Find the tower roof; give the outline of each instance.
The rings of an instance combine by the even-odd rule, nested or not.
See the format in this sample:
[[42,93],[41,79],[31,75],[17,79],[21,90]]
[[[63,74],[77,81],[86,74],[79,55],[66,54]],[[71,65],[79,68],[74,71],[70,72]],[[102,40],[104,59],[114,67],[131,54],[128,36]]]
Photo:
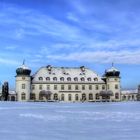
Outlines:
[[26,65],[25,67],[25,61],[23,61],[23,64],[16,69],[17,76],[18,75],[30,75],[31,71]]

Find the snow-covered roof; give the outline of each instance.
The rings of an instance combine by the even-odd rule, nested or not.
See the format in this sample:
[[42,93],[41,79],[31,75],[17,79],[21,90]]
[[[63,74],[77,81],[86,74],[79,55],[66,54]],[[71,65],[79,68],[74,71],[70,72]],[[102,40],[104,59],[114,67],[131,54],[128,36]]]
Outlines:
[[138,93],[138,90],[136,89],[132,90],[122,90],[121,93],[124,94],[133,94]]
[[13,90],[11,90],[10,89],[9,94],[15,94],[17,93]]
[[24,65],[22,65],[17,68],[20,68],[30,70],[29,67],[28,67],[23,64]]
[[107,70],[107,72],[118,71],[119,71],[119,70],[112,66],[111,68]]
[[[43,67],[38,70],[33,76],[33,78],[32,82],[36,82],[39,81],[39,77],[41,77],[44,79],[41,81],[46,81],[46,77],[49,77],[51,82],[52,80],[53,82],[53,78],[56,77],[58,82],[62,81],[59,79],[62,77],[64,78],[64,82],[65,82],[69,81],[66,79],[69,77],[71,78],[71,82],[74,82],[74,78],[77,77],[79,82],[81,81],[81,78],[84,78],[85,82],[94,82],[92,81],[100,82],[104,83],[104,82],[99,75],[95,72],[89,69],[84,67],[85,66],[79,67],[54,67],[48,66],[50,67]],[[91,81],[89,80],[90,78],[91,80]]]

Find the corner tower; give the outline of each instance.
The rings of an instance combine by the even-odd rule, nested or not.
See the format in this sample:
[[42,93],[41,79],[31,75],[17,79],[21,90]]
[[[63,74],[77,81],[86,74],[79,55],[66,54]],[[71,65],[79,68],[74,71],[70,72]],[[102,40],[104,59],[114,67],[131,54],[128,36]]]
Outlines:
[[16,75],[17,73],[16,78],[16,87],[17,101],[28,101],[30,100],[30,96],[31,88],[30,89],[31,85],[31,78],[30,73],[31,75],[31,70],[26,66],[25,65],[23,61],[23,65],[22,65],[16,69]]
[[121,99],[121,94],[120,96],[121,92],[120,79],[120,71],[113,66],[113,65],[112,63],[112,67],[109,69],[105,71],[105,75],[104,75],[106,80],[107,90],[107,91],[112,93],[111,100],[114,101],[120,101]]

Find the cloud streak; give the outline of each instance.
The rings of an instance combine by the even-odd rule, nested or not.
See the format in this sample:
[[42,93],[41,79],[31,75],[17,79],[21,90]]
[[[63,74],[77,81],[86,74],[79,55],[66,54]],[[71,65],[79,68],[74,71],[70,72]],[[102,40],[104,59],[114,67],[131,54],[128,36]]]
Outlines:
[[134,52],[126,51],[120,51],[122,52],[115,51],[109,52],[111,51],[104,51],[88,52],[83,52],[66,54],[56,55],[48,55],[47,58],[51,60],[55,60],[60,61],[58,60],[65,61],[80,61],[92,63],[110,63],[114,62],[118,64],[140,64],[140,50],[136,51],[132,51]]

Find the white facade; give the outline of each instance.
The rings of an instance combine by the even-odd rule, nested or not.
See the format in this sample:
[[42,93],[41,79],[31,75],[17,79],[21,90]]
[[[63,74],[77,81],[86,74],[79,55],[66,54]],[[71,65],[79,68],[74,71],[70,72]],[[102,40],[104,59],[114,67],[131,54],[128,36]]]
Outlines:
[[124,101],[137,101],[138,99],[138,90],[124,90],[122,91],[121,92],[121,100]]
[[75,68],[67,67],[53,67],[49,65],[45,67],[41,67],[36,73],[31,76],[30,75],[31,70],[24,65],[17,69],[16,84],[17,101],[55,101],[76,102],[82,102],[87,101],[85,102],[92,101],[94,102],[99,101],[120,101],[120,78],[119,76],[120,72],[116,69],[113,67],[107,71],[105,73],[103,77],[100,76],[95,72],[83,66],[81,67],[73,67]]

